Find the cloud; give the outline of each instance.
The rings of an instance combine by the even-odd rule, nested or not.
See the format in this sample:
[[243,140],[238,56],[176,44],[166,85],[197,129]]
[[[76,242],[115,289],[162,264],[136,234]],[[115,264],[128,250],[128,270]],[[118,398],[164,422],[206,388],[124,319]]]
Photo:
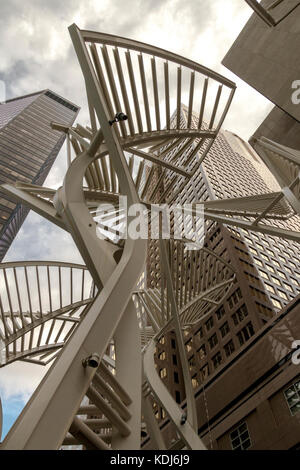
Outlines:
[[[1,68],[0,77],[6,84],[8,98],[32,92],[41,89],[50,88],[81,106],[80,122],[86,123],[87,117],[84,82],[68,31],[68,25],[76,22],[80,28],[106,32],[140,40],[176,52],[213,69],[238,82],[238,88],[225,126],[248,139],[271,108],[268,101],[222,66],[221,61],[251,13],[251,9],[239,0],[227,1],[225,10],[223,0],[215,0],[211,2],[204,0],[182,2],[178,0],[127,0],[125,9],[123,1],[69,0],[64,2],[39,0],[24,2],[20,0],[12,0],[3,4],[0,22],[1,39],[0,44]],[[53,170],[57,172],[56,164]]]
[[26,403],[40,382],[42,378],[50,366],[42,366],[21,362],[16,362],[11,364],[10,364],[1,369],[0,384],[0,393],[1,399],[17,398],[25,403]]
[[30,212],[28,216],[6,256],[4,261],[33,260],[45,260],[71,262],[83,264],[83,261],[69,233],[49,222],[34,212]]

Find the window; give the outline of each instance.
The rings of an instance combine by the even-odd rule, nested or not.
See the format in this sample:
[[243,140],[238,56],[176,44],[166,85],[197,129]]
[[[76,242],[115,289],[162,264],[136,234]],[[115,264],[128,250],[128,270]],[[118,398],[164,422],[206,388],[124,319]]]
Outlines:
[[231,445],[233,450],[245,450],[251,447],[251,442],[249,433],[246,422],[245,422],[240,425],[233,431],[230,434]]
[[237,303],[238,303],[239,299],[243,298],[242,297],[242,294],[240,288],[239,288],[229,297],[228,302],[230,308],[233,308],[233,305]]
[[214,324],[213,319],[211,316],[206,322],[205,324],[206,326],[206,330],[208,331],[212,328]]
[[251,322],[250,322],[239,332],[238,332],[237,336],[241,345],[243,345],[250,337],[254,335],[255,332],[254,331],[253,326]]
[[277,285],[281,286],[281,285],[280,281],[276,278],[272,276],[271,277],[272,281]]
[[203,329],[201,326],[195,334],[195,336],[199,337],[197,338],[200,339],[203,337]]
[[292,415],[294,415],[300,411],[300,380],[296,382],[287,389],[284,393],[290,411]]
[[172,359],[173,365],[177,365],[177,356],[173,354],[172,357]]
[[180,392],[179,391],[175,391],[175,398],[176,402],[180,404],[181,402]]
[[227,320],[221,327],[220,330],[222,338],[228,334],[230,330],[229,327]]
[[210,348],[211,349],[213,349],[218,343],[218,339],[216,333],[212,335],[208,340]]
[[278,266],[276,267],[280,267],[280,263],[277,261],[273,259],[272,261],[273,265]]
[[235,351],[235,349],[234,344],[232,340],[230,340],[224,347],[225,353],[227,358],[228,357]]
[[257,259],[253,260],[256,262],[254,263],[261,267],[263,267],[263,263],[259,260]]
[[205,345],[202,345],[199,349],[199,356],[200,360],[204,358],[206,355],[206,349]]
[[189,361],[189,368],[191,371],[194,366],[195,368],[195,358],[193,355],[192,357]]
[[179,382],[179,377],[177,372],[174,372],[174,382],[178,384]]
[[283,278],[286,279],[287,279],[285,274],[282,272],[278,270],[278,275]]
[[267,290],[274,294],[275,294],[275,289],[270,285],[266,283],[265,285]]
[[162,368],[161,370],[160,368],[159,374],[161,378],[165,378],[167,376],[167,372],[166,368]]
[[197,381],[197,377],[195,374],[192,378],[192,384],[193,388],[196,388],[199,384],[198,379]]
[[284,286],[286,290],[288,290],[292,292],[293,291],[290,285],[289,285],[285,283],[283,283]]
[[176,347],[176,343],[175,339],[171,339],[171,346],[174,350]]
[[153,408],[155,415],[156,419],[159,419],[159,414],[158,405],[154,402],[152,406],[153,406]]
[[238,308],[236,312],[232,315],[232,319],[233,319],[235,325],[238,325],[247,315],[248,317],[248,311],[245,304],[244,304],[239,308]]
[[275,273],[275,271],[273,267],[269,265],[266,265],[267,269],[273,273]]
[[209,365],[207,364],[204,365],[206,366],[203,366],[200,370],[201,376],[203,381],[204,380],[209,376]]
[[223,306],[219,308],[216,312],[217,319],[220,320],[225,314],[225,310]]
[[260,276],[263,278],[268,279],[268,275],[263,271],[259,269]]
[[278,308],[279,309],[283,308],[282,307],[280,302],[275,299],[271,298],[271,300],[274,306]]
[[222,360],[222,356],[220,352],[219,352],[214,356],[212,358],[213,364],[215,369],[221,364]]
[[279,290],[278,289],[278,293],[280,297],[286,300],[288,300],[288,298],[285,292],[283,292]]
[[165,351],[164,351],[160,353],[158,357],[160,360],[165,360],[166,359],[166,355]]

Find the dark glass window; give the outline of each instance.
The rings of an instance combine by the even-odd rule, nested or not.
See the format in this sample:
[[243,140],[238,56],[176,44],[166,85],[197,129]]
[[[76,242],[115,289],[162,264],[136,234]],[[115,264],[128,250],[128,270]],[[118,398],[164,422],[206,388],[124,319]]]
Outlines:
[[248,342],[249,338],[255,334],[253,326],[251,322],[249,322],[245,327],[240,330],[237,335],[238,339],[239,339],[240,345],[243,345],[247,340]]
[[288,404],[289,409],[292,415],[294,415],[299,412],[300,412],[300,380],[296,382],[287,389],[284,393],[286,399]]
[[208,331],[212,328],[214,324],[213,319],[213,317],[211,317],[205,322],[206,328],[207,332]]
[[233,451],[234,450],[245,450],[251,447],[251,443],[250,436],[247,426],[247,422],[245,422],[240,425],[233,431],[230,434],[230,438]]
[[228,322],[227,321],[221,326],[220,330],[221,334],[222,337],[226,336],[229,332],[230,331]]
[[218,339],[216,334],[213,334],[208,340],[210,348],[211,349],[213,349],[218,343]]
[[224,347],[225,353],[228,358],[235,350],[234,344],[232,340],[230,340]]
[[215,369],[221,364],[222,360],[222,356],[220,352],[219,352],[214,356],[212,358],[213,364]]
[[225,310],[223,306],[219,308],[216,312],[217,319],[220,320],[225,314]]

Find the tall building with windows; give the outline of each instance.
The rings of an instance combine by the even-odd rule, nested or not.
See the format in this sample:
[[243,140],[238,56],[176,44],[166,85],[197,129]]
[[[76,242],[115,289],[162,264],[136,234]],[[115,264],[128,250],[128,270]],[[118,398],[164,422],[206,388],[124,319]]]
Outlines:
[[[56,121],[69,126],[74,122],[79,110],[77,106],[48,89],[32,94],[12,99],[0,105],[0,184],[18,181],[42,185],[46,178],[65,140],[65,134],[51,128],[51,122]],[[5,255],[28,213],[28,209],[20,204],[16,204],[11,198],[0,191],[0,262]]]
[[[221,307],[211,308],[208,313],[203,315],[199,322],[184,332],[186,348],[193,387],[200,398],[199,413],[200,429],[205,429],[207,416],[210,415],[210,403],[204,411],[202,400],[206,384],[213,383],[222,394],[222,373],[228,370],[229,365],[252,344],[255,338],[270,325],[276,323],[276,319],[300,293],[300,269],[299,265],[300,247],[294,242],[238,228],[234,228],[207,221],[205,247],[210,248],[234,267],[236,274],[236,281],[224,300]],[[182,204],[186,202],[240,197],[278,190],[277,183],[251,146],[236,135],[227,131],[220,131],[202,166],[193,177],[177,201]],[[178,403],[182,403],[185,398],[181,368],[176,352],[176,336],[171,332],[161,338],[156,349],[156,361],[158,373]],[[147,278],[149,285],[155,286],[155,255],[151,252]],[[248,440],[243,441],[243,422],[233,433],[237,434],[234,446],[250,447]],[[228,388],[228,399],[235,394],[235,381],[224,384]],[[164,426],[164,411],[155,404],[157,417]],[[299,221],[295,218],[290,229],[300,230]],[[182,120],[187,120],[187,108],[182,106]],[[241,380],[246,380],[247,370],[239,370]],[[299,312],[299,297],[293,309]],[[197,117],[194,113],[193,118],[195,128],[197,125]],[[277,221],[279,227],[286,222]],[[258,361],[263,361],[262,356],[258,356]],[[293,337],[291,332],[290,348]],[[215,377],[220,377],[216,383]],[[213,387],[211,393],[216,393]],[[215,409],[213,405],[211,412]]]

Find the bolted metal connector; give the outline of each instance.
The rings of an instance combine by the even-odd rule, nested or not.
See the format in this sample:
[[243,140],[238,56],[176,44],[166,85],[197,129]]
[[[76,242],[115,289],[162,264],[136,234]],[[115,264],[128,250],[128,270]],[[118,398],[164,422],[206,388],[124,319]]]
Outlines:
[[120,121],[124,121],[128,119],[128,116],[121,112],[117,112],[114,118],[114,119],[109,121],[110,126],[111,125],[115,123]]
[[183,413],[180,420],[180,424],[183,425],[186,423],[187,419],[187,414],[185,413]]
[[82,361],[83,367],[85,367],[98,368],[98,367],[100,363],[100,356],[96,353],[94,353]]

